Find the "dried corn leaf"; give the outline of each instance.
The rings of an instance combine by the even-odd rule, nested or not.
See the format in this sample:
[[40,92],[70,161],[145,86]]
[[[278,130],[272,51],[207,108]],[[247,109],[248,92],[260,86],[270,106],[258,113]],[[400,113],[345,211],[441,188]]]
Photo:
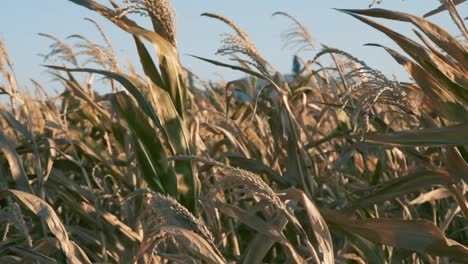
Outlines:
[[322,214],[327,222],[335,224],[348,231],[350,231],[375,243],[406,249],[437,256],[446,256],[464,262],[468,262],[468,248],[465,246],[453,240],[449,239],[442,233],[438,227],[428,220],[405,220],[383,219],[369,219],[363,220],[353,219],[346,215],[330,210],[321,210]]
[[450,184],[451,180],[447,172],[440,169],[437,171],[424,171],[415,173],[391,180],[380,185],[372,193],[352,202],[350,207],[354,208],[371,206],[376,203],[387,201],[401,196],[407,194],[418,191],[425,188],[429,188],[436,185],[444,185],[448,186]]
[[201,260],[205,263],[212,264],[223,264],[227,262],[225,260],[219,253],[215,246],[196,233],[183,228],[172,226],[161,226],[159,230],[145,236],[143,243],[137,255],[136,260],[140,259],[147,250],[152,248],[155,243],[159,240],[168,237],[172,237],[181,247],[185,249],[197,260]]
[[13,196],[24,206],[45,222],[51,232],[58,240],[61,249],[68,261],[72,264],[91,263],[87,256],[83,254],[82,250],[77,250],[78,246],[74,244],[69,239],[67,231],[62,222],[51,206],[37,196],[24,192],[16,190],[2,190],[0,193],[0,197]]
[[366,134],[365,141],[368,143],[391,146],[423,146],[434,147],[447,146],[468,145],[468,123],[461,124],[436,128],[431,128],[409,131],[403,131],[391,133],[382,133],[374,132]]
[[311,227],[318,242],[319,247],[323,257],[322,258],[323,263],[334,263],[335,259],[334,260],[333,242],[329,230],[328,226],[322,216],[320,212],[313,202],[308,198],[304,192],[298,189],[293,188],[288,190],[286,194],[286,198],[294,200],[300,202],[306,210],[310,226]]
[[[439,13],[444,11],[448,9],[447,8],[446,5],[442,4],[442,5],[435,9],[423,15],[425,16],[422,17],[427,17],[432,16]],[[465,2],[467,0],[453,0],[453,3],[456,5],[460,4]]]
[[427,193],[423,193],[408,203],[410,205],[414,205],[421,204],[426,202],[440,200],[448,197],[452,194],[451,193],[448,189],[444,188],[438,188]]
[[31,185],[30,185],[28,177],[24,169],[21,158],[16,151],[15,148],[7,137],[3,130],[4,129],[0,129],[0,148],[3,153],[8,161],[10,167],[10,171],[18,189],[26,192],[33,193]]

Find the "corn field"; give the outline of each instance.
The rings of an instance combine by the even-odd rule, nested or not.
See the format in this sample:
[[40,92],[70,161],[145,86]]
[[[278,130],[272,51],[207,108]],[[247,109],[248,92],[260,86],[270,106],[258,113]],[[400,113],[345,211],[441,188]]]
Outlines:
[[[45,59],[50,77],[64,88],[59,94],[51,95],[48,87],[34,80],[34,94],[20,88],[7,49],[8,40],[0,41],[0,150],[0,263],[248,263],[468,263],[468,32],[461,11],[465,1],[442,0],[439,8],[423,16],[372,7],[364,10],[336,10],[361,22],[362,27],[374,28],[393,41],[398,50],[374,42],[367,45],[392,58],[406,70],[410,81],[400,82],[367,65],[364,61],[336,47],[318,45],[306,27],[290,13],[273,13],[292,26],[283,34],[285,43],[300,49],[316,47],[312,57],[294,57],[294,74],[286,77],[264,58],[246,32],[224,15],[209,13],[201,14],[214,23],[225,23],[226,33],[216,54],[231,60],[229,64],[216,59],[194,56],[199,60],[246,74],[247,78],[216,83],[201,79],[180,64],[174,11],[169,0],[130,0],[106,3],[90,0],[68,0],[92,12],[96,12],[133,37],[142,72],[131,65],[121,66],[103,26],[91,19],[106,45],[98,44],[79,34],[64,41],[52,35],[41,34],[52,42]],[[459,31],[455,36],[425,18],[441,12],[449,14]],[[413,26],[415,37],[406,36],[385,25],[387,21],[398,21]],[[143,28],[130,18],[138,13],[151,21],[152,29]],[[110,93],[99,94],[95,91],[104,86]]]

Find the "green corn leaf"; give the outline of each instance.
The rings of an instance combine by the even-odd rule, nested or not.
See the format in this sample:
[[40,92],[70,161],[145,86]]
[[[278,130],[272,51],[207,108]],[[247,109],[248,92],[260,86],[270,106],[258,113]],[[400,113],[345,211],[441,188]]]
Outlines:
[[155,191],[165,194],[169,194],[174,197],[177,197],[177,181],[175,173],[173,169],[168,163],[168,155],[167,151],[160,140],[154,128],[149,122],[148,118],[133,104],[130,97],[123,93],[117,93],[114,98],[113,103],[119,115],[127,122],[135,137],[137,159],[142,169],[142,173],[144,178],[150,187]]

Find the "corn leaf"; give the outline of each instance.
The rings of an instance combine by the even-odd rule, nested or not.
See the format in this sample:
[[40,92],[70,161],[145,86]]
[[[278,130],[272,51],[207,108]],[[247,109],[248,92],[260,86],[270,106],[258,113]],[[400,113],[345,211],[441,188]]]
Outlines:
[[369,44],[367,45],[382,47],[400,64],[405,67],[408,72],[414,79],[418,85],[424,92],[439,114],[450,120],[468,121],[467,113],[468,111],[466,102],[463,102],[464,98],[461,98],[447,90],[443,82],[441,82],[429,72],[425,70],[417,64],[408,59],[391,49],[377,44]]
[[319,210],[313,202],[308,198],[304,192],[298,189],[292,188],[286,194],[286,198],[294,200],[300,202],[306,210],[309,222],[318,243],[320,251],[323,255],[322,259],[323,263],[334,263],[334,258],[333,243],[329,229]]
[[438,188],[434,190],[432,190],[432,191],[420,194],[418,197],[412,200],[407,204],[412,205],[422,204],[426,202],[440,200],[451,196],[451,192],[448,189],[444,188]]
[[[448,9],[447,8],[446,5],[442,4],[442,5],[435,9],[423,15],[425,16],[422,17],[427,17],[432,16],[439,13],[444,11]],[[453,3],[456,5],[460,4],[465,2],[467,0],[453,0]]]
[[468,123],[461,124],[436,128],[429,128],[411,131],[403,131],[391,133],[382,133],[374,132],[366,134],[365,141],[368,143],[391,146],[425,146],[434,147],[447,146],[468,145]]
[[174,226],[166,225],[168,226],[162,226],[159,230],[149,234],[145,237],[144,241],[136,257],[137,260],[141,258],[143,254],[161,239],[161,234],[172,237],[179,245],[187,250],[191,256],[193,256],[195,260],[203,261],[203,263],[214,264],[222,264],[227,262],[220,254],[214,245],[206,240],[201,236],[196,233],[186,229]]
[[156,131],[150,123],[147,117],[135,106],[130,97],[123,93],[119,93],[114,96],[113,104],[119,114],[128,124],[130,129],[135,134],[136,151],[138,163],[142,168],[142,173],[144,178],[150,187],[155,191],[165,194],[169,194],[174,197],[177,197],[177,179],[173,169],[167,162],[168,154],[160,140]]
[[22,191],[14,190],[0,190],[0,197],[13,196],[25,207],[45,222],[51,232],[58,240],[61,249],[68,261],[72,264],[88,263],[91,264],[91,262],[86,255],[81,255],[82,251],[76,250],[77,246],[72,244],[72,241],[70,241],[66,230],[62,222],[51,206],[37,196]]
[[335,224],[348,231],[350,231],[375,243],[406,249],[437,256],[447,256],[463,262],[468,261],[468,248],[465,246],[453,240],[449,239],[442,233],[438,227],[428,220],[409,220],[377,219],[367,219],[365,220],[353,219],[346,215],[330,210],[322,210],[322,214],[327,222]]
[[124,16],[120,17],[116,16],[114,11],[98,3],[91,0],[68,0],[97,12],[108,19],[120,28],[136,37],[140,37],[145,39],[154,45],[158,55],[158,59],[160,64],[160,68],[165,84],[162,88],[168,92],[178,112],[182,119],[184,118],[186,97],[186,90],[181,81],[181,77],[184,73],[179,61],[177,49],[168,41],[160,35],[152,31],[150,31],[139,26],[133,21]]
[[21,158],[16,151],[15,148],[7,137],[2,129],[0,129],[0,148],[7,160],[10,167],[10,171],[18,189],[29,193],[33,193],[31,185],[30,185],[28,177],[24,169]]
[[376,188],[372,193],[352,202],[350,207],[354,208],[371,206],[371,205],[397,198],[404,195],[437,185],[449,186],[451,182],[447,172],[440,169],[437,171],[426,171],[418,172],[401,177],[385,182],[378,186]]
[[[185,124],[179,115],[168,93],[161,89],[155,89],[150,82],[150,89],[153,93],[146,95],[152,98],[145,97],[141,91],[145,89],[141,83],[136,79],[124,74],[109,72],[109,71],[85,68],[70,69],[64,67],[46,66],[53,69],[71,72],[79,72],[98,73],[113,78],[122,84],[132,95],[138,103],[140,108],[148,115],[161,131],[163,136],[170,148],[172,155],[191,155],[190,142]],[[193,169],[192,161],[183,160],[181,161],[176,161],[174,167],[177,173],[178,189],[180,195],[181,203],[193,212],[196,212],[199,189],[199,181]]]
[[[465,69],[462,69],[466,72],[466,66],[468,63],[468,52],[465,46],[453,36],[443,29],[435,24],[423,18],[417,17],[417,16],[401,12],[382,9],[353,10],[351,9],[342,9],[341,11],[349,13],[375,17],[400,21],[412,23],[422,31],[435,43],[461,64]],[[369,20],[362,20],[364,22],[380,30],[388,35],[398,43],[401,39],[397,41],[399,37],[393,33],[384,29],[375,22],[369,22]],[[354,16],[361,20],[362,16],[361,18]],[[466,76],[460,76],[463,77],[466,79]]]

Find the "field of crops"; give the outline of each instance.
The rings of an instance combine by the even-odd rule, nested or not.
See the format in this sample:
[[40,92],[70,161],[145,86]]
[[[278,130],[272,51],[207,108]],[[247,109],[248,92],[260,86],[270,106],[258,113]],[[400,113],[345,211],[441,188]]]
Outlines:
[[[20,89],[7,49],[8,39],[0,42],[0,231],[0,263],[306,263],[468,263],[468,32],[461,12],[465,0],[443,0],[440,7],[425,16],[443,12],[451,17],[460,32],[455,35],[419,16],[372,7],[366,10],[338,10],[381,32],[399,47],[398,51],[376,43],[368,45],[381,49],[381,56],[390,56],[407,71],[410,82],[400,82],[367,65],[365,61],[337,48],[321,45],[311,57],[294,57],[293,74],[284,75],[264,58],[246,32],[224,15],[203,13],[215,23],[225,23],[227,32],[217,53],[232,60],[230,64],[207,58],[195,57],[203,61],[246,74],[248,78],[217,83],[202,80],[181,65],[178,52],[175,15],[170,0],[133,0],[105,3],[89,0],[68,0],[104,17],[133,37],[143,72],[138,72],[133,66],[121,66],[103,27],[91,20],[107,45],[99,45],[83,36],[73,36],[79,45],[71,45],[51,35],[43,35],[53,42],[47,60],[50,76],[61,84],[64,90],[54,96],[42,83],[34,82],[34,94]],[[316,46],[310,32],[291,13],[274,13],[292,25],[283,35],[285,43],[301,49]],[[414,38],[394,31],[385,21],[399,21],[414,27]],[[130,18],[140,13],[152,21],[153,29],[142,28]],[[110,93],[98,94],[96,90],[104,85]]]

